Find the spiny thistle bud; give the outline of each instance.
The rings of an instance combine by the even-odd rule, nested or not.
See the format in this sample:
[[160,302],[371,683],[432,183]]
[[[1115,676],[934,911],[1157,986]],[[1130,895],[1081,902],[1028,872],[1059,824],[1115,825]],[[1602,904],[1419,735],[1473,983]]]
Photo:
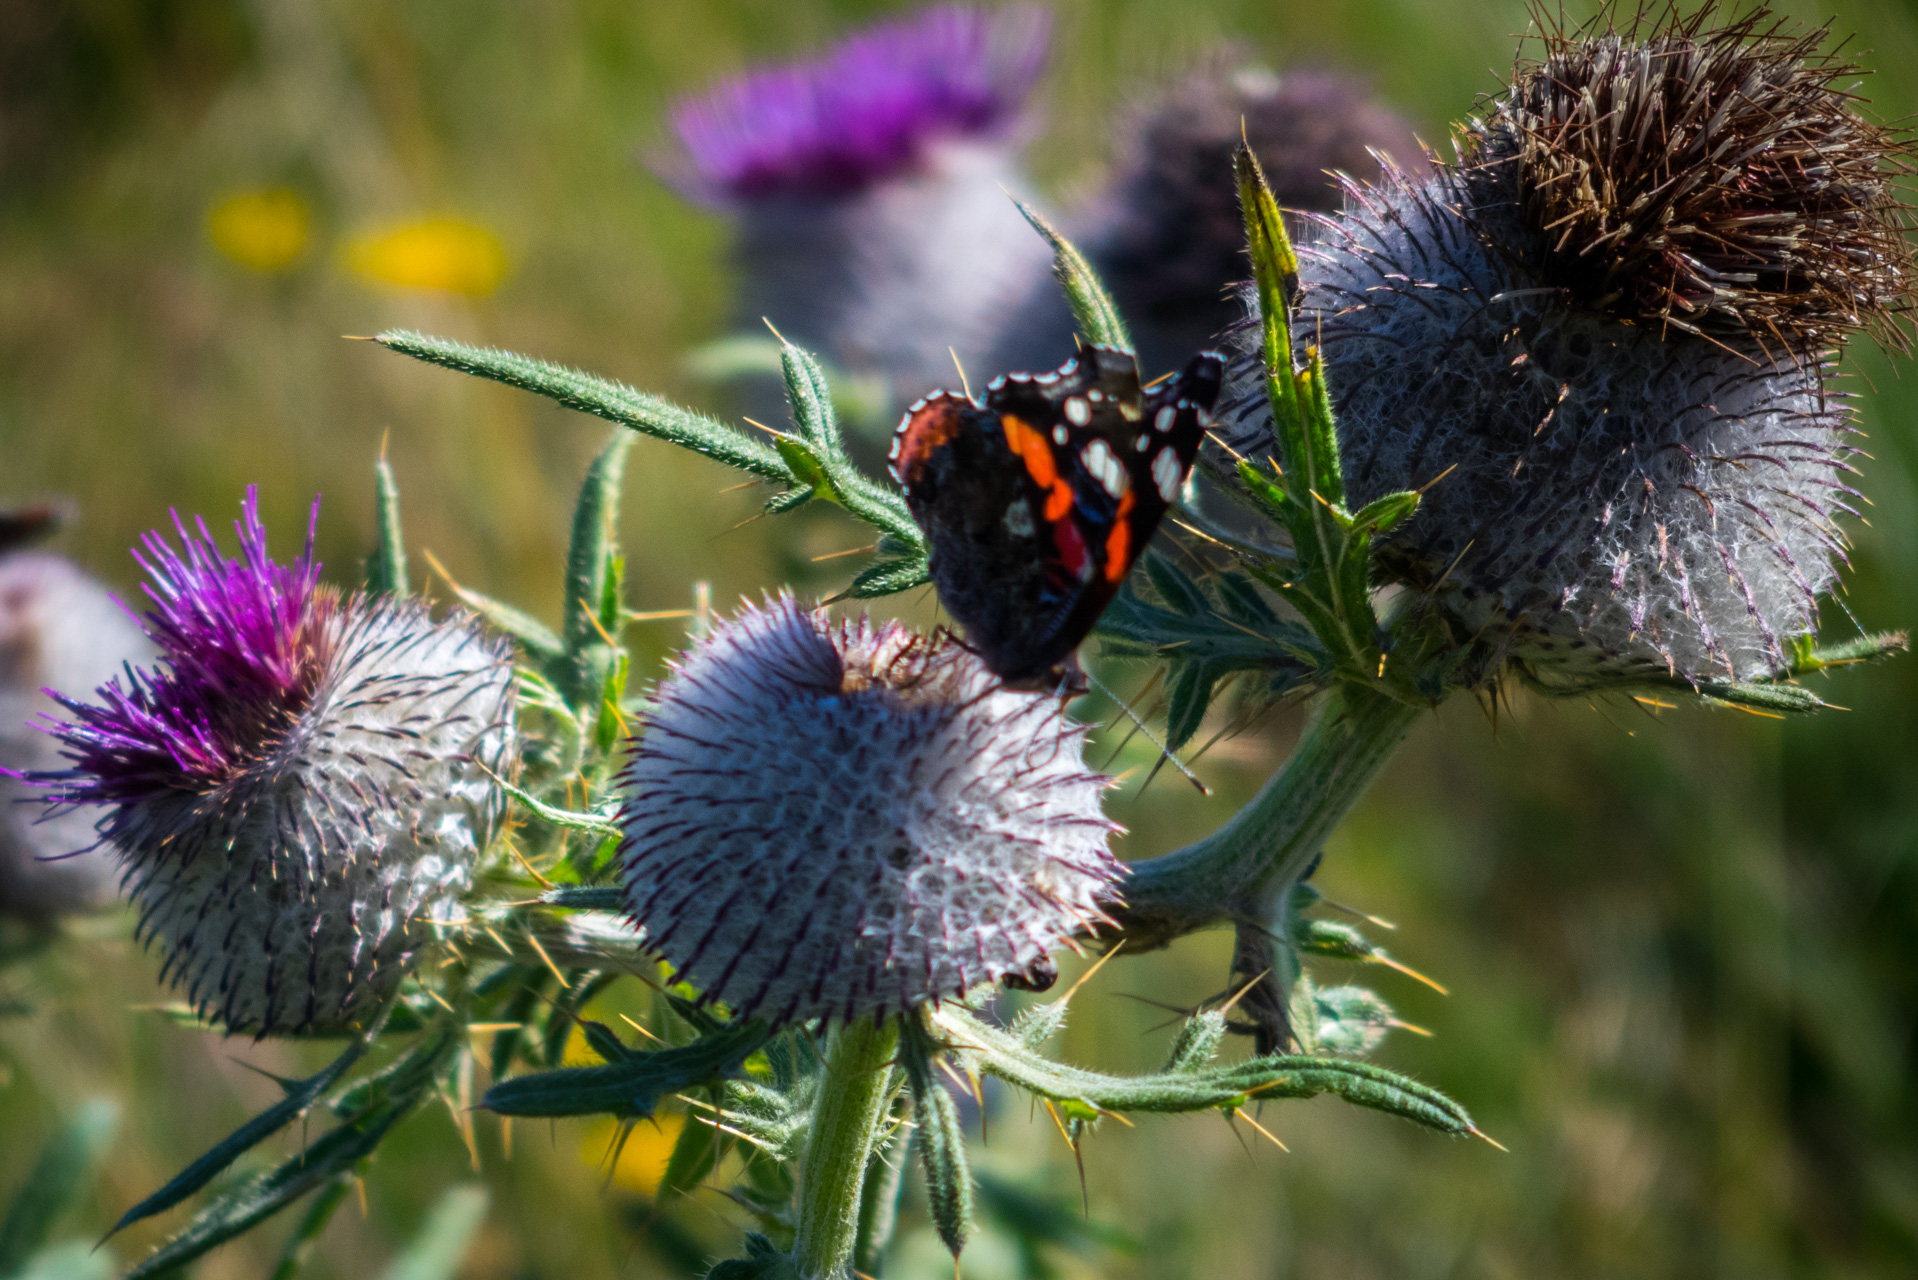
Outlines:
[[[1852,512],[1850,409],[1830,382],[1832,345],[1858,329],[1888,329],[1911,284],[1902,205],[1889,180],[1905,164],[1902,143],[1865,119],[1834,81],[1851,70],[1814,54],[1817,38],[1786,35],[1760,12],[1716,29],[1710,8],[1654,28],[1547,33],[1545,61],[1520,63],[1512,85],[1461,137],[1459,161],[1421,180],[1394,168],[1374,187],[1350,186],[1347,207],[1302,248],[1301,340],[1322,342],[1353,502],[1429,485],[1419,512],[1383,548],[1387,575],[1433,595],[1525,677],[1561,689],[1672,675],[1695,683],[1758,678],[1785,668],[1790,641],[1811,631],[1846,544],[1837,519]],[[1238,453],[1260,458],[1273,447],[1253,335],[1246,334],[1221,437]]]
[[783,596],[761,608],[747,607],[682,659],[657,692],[623,783],[623,867],[628,907],[666,959],[710,998],[774,1021],[882,1016],[1004,977],[1044,980],[1049,951],[1102,917],[1122,868],[1105,845],[1114,826],[1100,812],[1107,779],[1082,764],[1083,728],[1064,719],[1056,698],[1006,691],[974,655],[944,635],[922,636],[895,624],[835,623]]
[[242,555],[227,560],[202,521],[192,529],[175,519],[179,551],[156,531],[135,555],[150,576],[146,634],[160,650],[160,665],[101,685],[93,703],[59,697],[69,718],[50,726],[72,767],[30,775],[54,807],[105,806],[95,829],[121,856],[145,935],[165,952],[164,968],[200,1012],[233,1030],[269,1034],[338,1029],[362,1018],[400,981],[429,924],[448,919],[501,812],[494,772],[508,768],[514,742],[510,650],[465,614],[435,622],[423,601],[339,594],[320,585],[311,546],[289,566],[271,561],[251,489],[238,530]]
[[1235,65],[1223,55],[1176,86],[1121,135],[1128,140],[1109,190],[1094,201],[1085,240],[1127,319],[1167,350],[1153,364],[1175,364],[1211,339],[1234,318],[1230,288],[1249,276],[1244,232],[1231,177],[1234,151],[1243,137],[1259,158],[1281,206],[1328,213],[1339,207],[1340,191],[1332,170],[1370,181],[1380,171],[1373,150],[1411,161],[1421,154],[1409,124],[1373,99],[1363,82],[1348,76],[1302,69],[1278,74],[1257,66]]
[[678,104],[671,115],[683,154],[660,162],[660,171],[695,199],[732,211],[737,216],[744,319],[756,329],[764,316],[786,335],[854,372],[884,375],[907,400],[951,374],[950,345],[969,358],[982,355],[998,313],[1048,270],[1051,256],[1005,195],[1027,185],[1014,163],[1023,106],[1045,57],[1049,16],[1041,9],[1017,6],[991,11],[939,4],[906,18],[875,23],[811,60],[754,71]]
[[[137,624],[105,589],[64,558],[36,551],[0,555],[0,775],[59,767],[57,743],[31,722],[58,709],[46,688],[88,689],[108,681],[124,664],[148,662],[154,650]],[[0,776],[0,914],[42,920],[113,900],[118,875],[106,853],[86,847],[95,842],[87,815],[74,811],[49,816],[27,801],[34,794],[14,776]]]

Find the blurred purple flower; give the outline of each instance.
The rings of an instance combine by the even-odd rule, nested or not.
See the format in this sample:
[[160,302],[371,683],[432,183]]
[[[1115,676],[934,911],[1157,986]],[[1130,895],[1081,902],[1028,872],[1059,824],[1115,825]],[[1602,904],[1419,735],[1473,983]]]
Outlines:
[[830,197],[848,194],[916,166],[934,139],[991,135],[1012,124],[1047,55],[1048,13],[1025,5],[991,12],[958,5],[936,5],[910,17],[872,24],[816,58],[750,72],[675,105],[671,118],[695,178],[686,184],[697,197],[719,203],[775,197]]

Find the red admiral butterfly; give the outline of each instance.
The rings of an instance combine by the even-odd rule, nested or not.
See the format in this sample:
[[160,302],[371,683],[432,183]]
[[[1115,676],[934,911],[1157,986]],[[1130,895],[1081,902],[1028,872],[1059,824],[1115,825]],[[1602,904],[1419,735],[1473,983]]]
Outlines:
[[1013,687],[1039,688],[1059,681],[1059,671],[1118,591],[1193,467],[1222,383],[1224,360],[1213,352],[1200,353],[1183,372],[1147,390],[1131,352],[1090,345],[1053,374],[1006,374],[989,384],[983,401],[939,391],[913,404],[894,435],[891,474],[903,485],[908,506],[931,543],[930,572],[942,602],[989,668]]

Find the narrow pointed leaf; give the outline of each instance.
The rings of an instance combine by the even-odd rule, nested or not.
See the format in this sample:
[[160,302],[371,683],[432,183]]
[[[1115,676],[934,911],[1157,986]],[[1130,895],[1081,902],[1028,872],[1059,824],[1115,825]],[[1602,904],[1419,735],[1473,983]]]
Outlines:
[[1367,504],[1353,515],[1353,534],[1385,534],[1415,514],[1420,504],[1420,495],[1412,491],[1401,491],[1387,494]]
[[529,658],[541,663],[550,663],[564,657],[565,650],[559,636],[535,617],[517,608],[479,592],[456,584],[451,584],[456,595],[462,602],[496,628],[516,641]]
[[1116,305],[1083,254],[1057,231],[1044,216],[1022,202],[1014,201],[1027,220],[1049,244],[1054,254],[1054,273],[1064,290],[1082,333],[1092,343],[1132,351],[1132,341]]
[[406,596],[410,591],[406,554],[401,523],[398,486],[391,466],[383,456],[375,463],[377,541],[366,567],[366,587],[371,594]]
[[763,1023],[750,1020],[733,1024],[684,1046],[639,1054],[617,1065],[559,1070],[516,1077],[497,1083],[486,1093],[481,1105],[500,1114],[519,1116],[561,1116],[603,1113],[636,1118],[649,1117],[663,1096],[721,1081],[737,1073],[744,1061],[770,1035]]
[[172,1272],[257,1225],[302,1196],[348,1170],[376,1148],[389,1130],[427,1095],[423,1086],[333,1130],[270,1172],[255,1175],[213,1202],[157,1251],[128,1272],[126,1280],[146,1280]]
[[918,587],[930,581],[929,566],[923,558],[903,558],[877,562],[859,573],[845,592],[846,597],[857,599],[873,598],[896,593]]
[[373,339],[389,349],[435,365],[501,382],[551,399],[563,406],[597,416],[705,455],[733,467],[773,480],[790,480],[790,475],[774,450],[724,423],[616,382],[553,363],[495,349],[477,347],[407,331],[387,331]]
[[162,1188],[127,1210],[108,1234],[114,1234],[133,1223],[169,1209],[201,1189],[231,1165],[238,1158],[307,1111],[357,1063],[382,1025],[383,1019],[376,1019],[366,1032],[349,1044],[333,1062],[316,1074],[297,1083],[280,1102],[256,1116],[196,1160]]

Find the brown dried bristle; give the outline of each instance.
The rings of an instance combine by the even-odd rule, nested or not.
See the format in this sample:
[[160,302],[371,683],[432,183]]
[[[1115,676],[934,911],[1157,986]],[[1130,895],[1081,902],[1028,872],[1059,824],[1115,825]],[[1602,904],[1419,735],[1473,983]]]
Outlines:
[[1630,321],[1722,338],[1744,335],[1800,353],[1865,330],[1900,350],[1908,344],[1900,319],[1912,291],[1912,255],[1904,234],[1912,211],[1893,182],[1912,170],[1908,135],[1862,116],[1852,80],[1859,68],[1821,49],[1830,28],[1796,31],[1761,7],[1729,21],[1715,3],[1686,16],[1640,10],[1621,26],[1615,8],[1577,29],[1538,12],[1544,56],[1535,62],[1521,57],[1509,88],[1465,138],[1461,156],[1476,193],[1512,200],[1547,241],[1539,271],[1584,304]]

